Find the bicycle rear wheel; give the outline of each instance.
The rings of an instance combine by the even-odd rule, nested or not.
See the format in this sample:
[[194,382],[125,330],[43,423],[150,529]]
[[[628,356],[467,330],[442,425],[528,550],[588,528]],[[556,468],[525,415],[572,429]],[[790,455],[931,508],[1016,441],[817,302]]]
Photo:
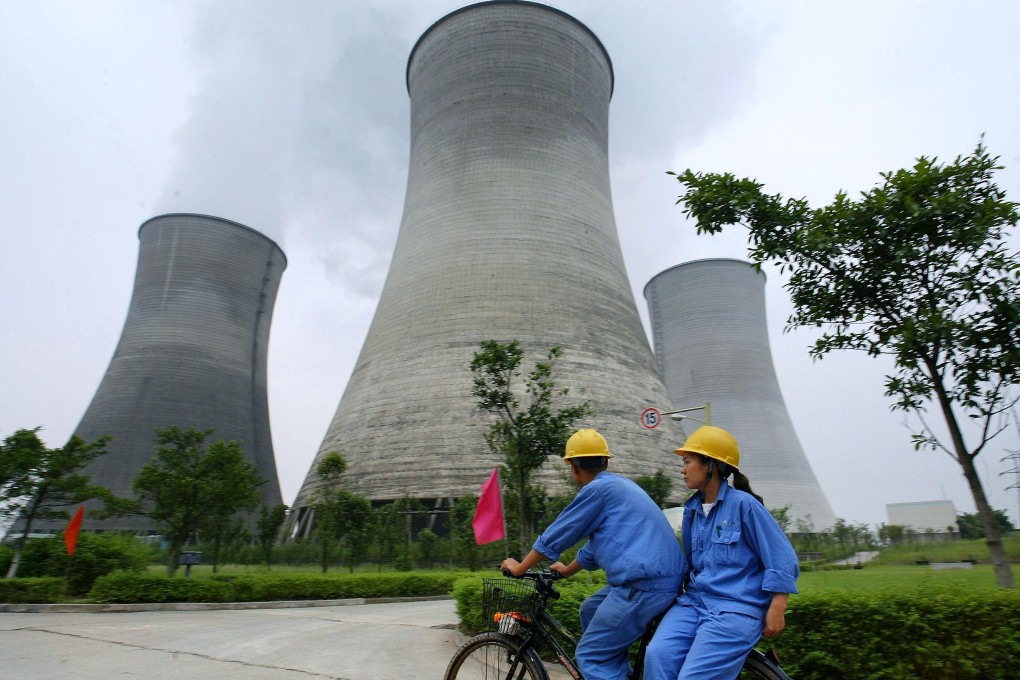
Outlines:
[[514,639],[496,632],[489,632],[472,637],[458,649],[451,660],[445,673],[444,680],[507,680],[513,662],[518,659],[518,665],[513,675],[513,680],[548,680],[548,676],[533,649],[526,649],[522,656],[520,652],[520,643]]
[[767,658],[762,653],[754,648],[748,655],[742,670],[738,677],[741,680],[792,680],[782,669]]

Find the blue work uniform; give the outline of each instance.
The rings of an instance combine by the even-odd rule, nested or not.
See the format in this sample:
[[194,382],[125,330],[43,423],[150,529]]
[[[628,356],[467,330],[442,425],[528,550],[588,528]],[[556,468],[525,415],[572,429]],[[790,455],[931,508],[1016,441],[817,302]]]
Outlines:
[[664,617],[646,651],[644,677],[648,680],[728,679],[737,677],[747,654],[761,636],[764,619],[774,593],[795,593],[799,567],[797,556],[789,541],[767,509],[751,495],[733,488],[724,480],[719,490],[716,501],[706,517],[702,510],[703,496],[698,492],[685,504],[682,528],[683,550],[691,566],[688,586]]
[[624,680],[629,674],[628,646],[640,637],[649,621],[669,607],[674,600],[684,573],[686,563],[673,530],[665,516],[643,489],[629,479],[602,471],[590,482],[583,486],[575,498],[537,540],[533,549],[555,561],[562,552],[587,536],[588,540],[575,557],[582,567],[589,570],[605,570],[608,585],[584,601],[579,609],[583,634],[576,649],[576,660],[586,680]]

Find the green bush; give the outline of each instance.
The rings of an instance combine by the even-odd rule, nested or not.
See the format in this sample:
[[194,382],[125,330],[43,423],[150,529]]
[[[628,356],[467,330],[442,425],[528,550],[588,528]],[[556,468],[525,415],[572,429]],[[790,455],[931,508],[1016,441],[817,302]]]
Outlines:
[[0,574],[6,574],[14,555],[14,549],[6,545],[0,545]]
[[26,542],[18,572],[18,577],[64,577],[67,581],[66,589],[69,595],[80,596],[88,592],[99,577],[117,570],[140,571],[145,569],[149,561],[149,548],[133,537],[113,534],[97,534],[83,533],[79,537],[74,555],[68,557],[62,534],[48,538],[32,539]]
[[850,593],[837,591],[795,596],[791,599],[786,630],[775,644],[789,674],[801,680],[816,678],[928,678],[981,679],[1014,678],[1020,663],[1020,594],[1015,591],[978,591],[930,586],[907,592],[885,591]]
[[412,558],[408,556],[401,556],[394,559],[393,566],[395,570],[404,572],[411,571],[415,568],[414,562]]
[[449,593],[460,573],[365,574],[345,575],[262,574],[222,575],[188,578],[168,578],[164,576],[118,572],[98,579],[90,594],[90,599],[99,602],[188,602],[262,601],[400,597],[444,595]]
[[[605,585],[604,573],[600,571],[593,574],[585,572],[568,580],[558,582],[556,586],[561,598],[550,602],[549,612],[569,630],[580,632],[579,607],[584,599]],[[474,575],[460,579],[454,584],[453,593],[456,603],[456,611],[460,621],[460,630],[467,635],[472,635],[489,629],[491,622],[482,619],[483,578],[500,578],[493,573]]]
[[[799,680],[830,680],[844,678],[883,680],[912,680],[916,678],[1001,679],[1014,678],[1020,665],[1020,592],[995,590],[981,591],[945,586],[922,586],[907,592],[888,590],[849,593],[837,590],[792,596],[783,633],[778,639],[763,642],[763,647],[776,646],[787,674]],[[482,617],[482,582],[480,577],[459,580],[453,588],[462,632],[473,634],[488,628]],[[550,613],[570,630],[579,632],[578,608],[582,600],[602,586],[602,582],[576,583],[572,580],[557,585],[563,596],[550,604]]]
[[190,602],[226,602],[232,600],[232,589],[229,583],[208,578],[169,578],[165,576],[143,573],[116,572],[98,578],[89,594],[89,599],[96,602],[123,603]]
[[6,578],[0,579],[0,602],[9,603],[58,603],[63,601],[65,585],[63,578],[43,577],[41,578],[16,578],[10,579]]

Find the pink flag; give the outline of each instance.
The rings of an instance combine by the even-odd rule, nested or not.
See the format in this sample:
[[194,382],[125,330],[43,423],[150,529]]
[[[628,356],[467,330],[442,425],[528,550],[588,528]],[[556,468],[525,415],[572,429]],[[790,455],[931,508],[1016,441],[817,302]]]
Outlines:
[[64,534],[66,552],[70,557],[75,552],[77,541],[85,510],[84,505],[80,505],[79,508],[70,522]]
[[489,543],[506,537],[498,468],[496,468],[482,487],[482,492],[478,502],[475,515],[472,523],[476,541],[479,545]]

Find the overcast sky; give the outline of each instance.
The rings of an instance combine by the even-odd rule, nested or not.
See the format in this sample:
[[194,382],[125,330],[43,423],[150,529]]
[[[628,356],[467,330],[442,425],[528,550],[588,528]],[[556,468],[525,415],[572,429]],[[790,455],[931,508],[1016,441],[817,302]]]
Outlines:
[[[288,258],[273,318],[269,360],[270,405],[277,465],[285,503],[292,503],[329,424],[366,335],[388,267],[402,212],[408,155],[408,102],[404,78],[409,49],[433,21],[468,3],[449,0],[139,2],[0,0],[0,436],[41,424],[48,445],[61,446],[82,417],[108,365],[126,318],[138,252],[137,228],[148,218],[168,212],[206,213],[241,222],[278,241]],[[611,111],[611,169],[616,219],[637,306],[648,324],[642,289],[653,275],[680,262],[706,257],[746,257],[741,233],[698,237],[674,204],[678,187],[666,170],[728,171],[757,178],[769,190],[826,204],[840,188],[856,193],[880,182],[879,172],[907,167],[921,154],[949,160],[972,151],[981,136],[1006,167],[997,180],[1013,200],[1020,200],[1020,49],[1014,33],[1020,22],[1020,2],[882,0],[734,2],[563,0],[552,5],[577,17],[599,36],[613,60],[616,79]],[[975,508],[958,467],[943,453],[913,451],[903,415],[890,412],[882,384],[887,365],[870,357],[836,354],[816,363],[807,358],[810,332],[781,333],[790,308],[778,274],[769,270],[767,288],[770,340],[781,387],[800,441],[838,518],[874,525],[887,520],[885,503],[951,499],[961,513]],[[990,502],[1017,520],[1018,497],[1001,459],[1020,444],[1013,428],[978,459]]]

